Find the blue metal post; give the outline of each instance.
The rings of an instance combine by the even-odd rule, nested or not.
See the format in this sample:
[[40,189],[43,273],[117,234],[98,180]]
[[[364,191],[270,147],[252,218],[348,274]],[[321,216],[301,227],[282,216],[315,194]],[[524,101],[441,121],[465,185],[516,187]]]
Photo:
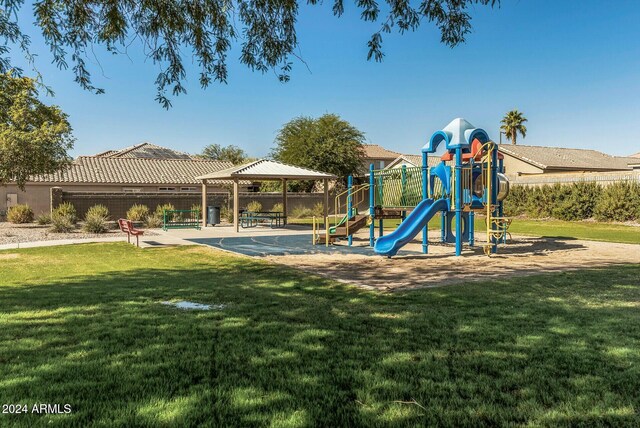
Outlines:
[[[497,176],[497,170],[498,166],[497,162],[498,158],[498,151],[495,145],[491,155],[492,157],[492,164],[491,173],[492,187],[491,204],[497,204],[498,183]],[[497,250],[497,240],[492,237],[492,245],[491,252],[496,254]],[[496,230],[496,226],[495,226],[492,221],[491,226],[491,230]],[[493,216],[497,216],[497,210],[494,210],[492,214]]]
[[[407,204],[406,197],[406,165],[402,165],[401,170],[401,198],[400,203],[404,208]],[[406,211],[402,209],[401,216],[401,221],[404,221],[406,217]]]
[[[380,204],[381,208],[384,207],[384,175],[379,176],[379,183],[378,183],[380,199]],[[383,236],[384,235],[383,224],[383,218],[379,219],[379,237]]]
[[[426,200],[428,197],[428,185],[429,181],[428,170],[428,154],[424,151],[422,154],[422,182],[423,200]],[[422,233],[422,251],[424,254],[428,254],[428,222],[424,227]]]
[[374,169],[374,165],[370,163],[369,171],[370,175],[369,180],[369,199],[370,203],[369,208],[369,213],[371,217],[370,232],[369,240],[369,244],[372,248],[374,246],[375,236],[374,237],[375,231],[375,188]]
[[[347,223],[349,222],[352,216],[353,206],[352,194],[353,180],[353,176],[349,174],[348,178],[348,182],[347,205]],[[353,235],[351,232],[348,237],[348,245],[351,246],[353,241]]]
[[459,147],[455,149],[455,187],[453,190],[455,193],[456,239],[456,256],[460,256],[462,251],[462,175],[462,149]]
[[446,242],[446,228],[448,217],[448,211],[441,211],[441,242]]

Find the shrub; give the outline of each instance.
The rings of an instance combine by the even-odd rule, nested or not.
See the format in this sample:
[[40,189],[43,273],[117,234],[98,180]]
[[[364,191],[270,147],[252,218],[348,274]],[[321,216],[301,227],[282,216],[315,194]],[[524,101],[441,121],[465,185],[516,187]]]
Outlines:
[[640,219],[640,183],[623,181],[615,183],[605,187],[594,209],[594,215],[597,220],[606,221],[627,221],[636,219]]
[[7,220],[12,223],[17,224],[29,223],[33,221],[34,217],[33,210],[26,204],[19,204],[13,206],[8,209],[7,214]]
[[190,211],[197,211],[201,213],[202,211],[201,204],[193,204],[190,209],[192,210]]
[[73,231],[75,228],[75,223],[73,219],[68,215],[61,214],[55,211],[51,214],[51,231],[57,233],[67,233]]
[[312,209],[299,205],[292,209],[291,216],[293,218],[305,218],[312,217],[314,214]]
[[221,209],[221,219],[225,220],[230,223],[233,223],[234,219],[233,212],[233,210],[226,206],[222,206]]
[[99,204],[93,206],[88,209],[86,214],[85,215],[85,220],[89,217],[101,217],[105,219],[106,220],[108,220],[109,216],[109,212],[107,207],[103,205]]
[[144,227],[149,228],[159,228],[163,226],[163,219],[162,217],[155,214],[154,214],[147,216],[144,221]]
[[176,209],[174,205],[170,203],[166,203],[166,204],[159,205],[157,206],[155,211],[155,215],[160,217],[162,219],[164,211],[172,211]]
[[85,217],[85,221],[83,226],[83,230],[90,233],[104,233],[108,231],[108,226],[107,222],[109,214],[107,207],[103,205],[94,205],[87,210]]
[[107,232],[108,230],[107,218],[97,214],[90,214],[92,215],[86,214],[85,221],[83,225],[83,230],[90,233],[94,233],[98,234]]
[[144,221],[149,214],[149,209],[146,205],[140,204],[133,204],[129,209],[126,214],[126,219],[133,221]]
[[282,203],[277,203],[275,204],[274,204],[271,210],[273,212],[284,212],[284,207]]
[[[162,227],[164,220],[164,211],[173,211],[176,209],[174,205],[170,203],[165,203],[156,207],[154,214],[147,217],[156,217],[151,223],[159,226],[146,226],[149,227]],[[173,219],[174,214],[168,214],[167,220],[170,221]]]
[[254,212],[258,212],[262,211],[262,205],[260,202],[256,201],[251,201],[247,204],[246,209],[247,211]]
[[526,206],[528,201],[528,196],[532,189],[527,186],[511,186],[509,193],[507,197],[504,202],[505,214],[509,216],[516,216],[520,215],[525,214],[526,210]]
[[36,217],[36,222],[40,225],[47,225],[51,224],[51,216],[52,215],[44,213],[46,214],[42,214]]
[[572,221],[588,219],[593,217],[595,207],[601,195],[602,189],[599,185],[594,182],[578,182],[568,186],[563,186],[566,190],[566,194],[563,195],[563,199],[557,202],[557,205],[552,212],[553,216],[559,219],[564,220]]
[[593,217],[601,221],[627,221],[640,219],[640,184],[633,182],[619,182],[603,187],[594,182],[577,182],[569,185],[556,184],[552,186],[531,187],[513,186],[505,202],[505,213],[510,216],[524,214],[532,218],[551,217],[569,221],[574,221],[588,219]]
[[262,193],[275,192],[282,192],[282,182],[280,181],[265,181],[267,182],[261,182],[259,191]]
[[77,220],[77,213],[75,208],[70,202],[65,202],[57,206],[54,210],[52,214],[65,217],[74,224]]
[[314,205],[312,209],[313,216],[319,217],[323,217],[324,215],[324,204],[320,202],[319,202],[315,204]]

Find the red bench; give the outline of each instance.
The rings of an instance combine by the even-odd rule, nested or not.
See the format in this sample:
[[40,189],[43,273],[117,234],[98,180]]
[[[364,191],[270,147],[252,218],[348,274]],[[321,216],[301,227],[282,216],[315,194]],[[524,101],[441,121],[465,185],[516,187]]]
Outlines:
[[135,228],[132,221],[127,219],[119,219],[118,222],[121,231],[127,234],[127,238],[129,243],[131,243],[130,237],[135,235],[136,239],[136,246],[140,247],[139,246],[139,236],[142,236],[144,233],[144,231]]

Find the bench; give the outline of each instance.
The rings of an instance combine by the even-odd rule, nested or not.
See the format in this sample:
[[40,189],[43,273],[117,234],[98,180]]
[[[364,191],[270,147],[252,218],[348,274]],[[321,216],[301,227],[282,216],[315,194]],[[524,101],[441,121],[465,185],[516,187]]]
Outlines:
[[131,243],[130,237],[135,235],[136,239],[136,246],[139,247],[139,236],[142,236],[144,233],[144,231],[135,228],[132,221],[127,219],[119,219],[118,224],[122,232],[127,234],[128,243]]
[[193,228],[200,230],[202,221],[199,210],[163,210],[163,230],[165,230],[176,228]]
[[243,228],[249,228],[256,227],[259,222],[266,223],[268,222],[271,228],[281,228],[286,226],[286,221],[287,217],[281,212],[262,212],[244,211],[240,213],[240,226]]

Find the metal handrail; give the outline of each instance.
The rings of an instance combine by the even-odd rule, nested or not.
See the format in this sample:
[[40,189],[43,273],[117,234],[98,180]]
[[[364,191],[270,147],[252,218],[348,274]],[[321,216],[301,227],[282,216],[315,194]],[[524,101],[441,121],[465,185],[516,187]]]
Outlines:
[[[333,218],[334,226],[338,224],[338,219],[342,207],[346,207],[348,211],[349,199],[351,197],[352,210],[357,208],[358,205],[365,200],[365,195],[364,191],[369,189],[370,184],[366,184],[356,185],[336,195],[335,200]],[[352,216],[352,212],[346,213],[347,217],[347,233],[348,231],[348,219]],[[340,203],[340,198],[346,194],[344,205]]]

